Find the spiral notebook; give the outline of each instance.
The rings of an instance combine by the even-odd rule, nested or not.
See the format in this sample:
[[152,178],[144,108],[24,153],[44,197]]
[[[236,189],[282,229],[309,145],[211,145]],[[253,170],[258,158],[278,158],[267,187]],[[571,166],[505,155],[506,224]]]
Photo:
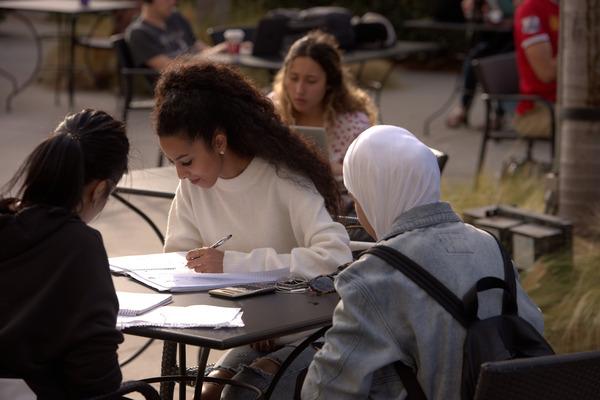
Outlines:
[[119,310],[118,315],[123,316],[138,316],[158,307],[168,304],[172,301],[172,295],[168,294],[143,293],[116,291],[119,303]]

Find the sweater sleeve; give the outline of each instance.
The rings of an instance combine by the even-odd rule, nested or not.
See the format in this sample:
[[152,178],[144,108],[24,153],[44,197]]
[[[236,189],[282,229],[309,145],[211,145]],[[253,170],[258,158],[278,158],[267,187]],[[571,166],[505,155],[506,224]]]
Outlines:
[[99,233],[88,229],[81,237],[72,256],[67,286],[65,291],[68,295],[68,302],[71,308],[67,310],[77,316],[66,322],[66,333],[69,337],[63,368],[65,384],[70,398],[81,398],[110,392],[118,389],[122,378],[117,356],[118,344],[123,341],[123,336],[116,328],[116,318],[118,311],[118,303],[109,270],[107,257]]
[[300,277],[309,278],[322,274],[332,273],[340,265],[352,261],[352,255],[349,246],[348,234],[342,225],[333,221],[326,210],[323,199],[314,188],[309,189],[290,182],[285,189],[286,193],[281,195],[286,199],[290,221],[297,244],[288,254],[277,253],[274,248],[263,248],[255,249],[248,253],[233,251],[226,251],[224,261],[224,272],[258,271],[289,267],[291,275]]
[[187,251],[203,245],[204,241],[196,223],[190,201],[191,195],[185,187],[180,183],[176,191],[176,194],[171,206],[169,213],[164,248],[164,252]]

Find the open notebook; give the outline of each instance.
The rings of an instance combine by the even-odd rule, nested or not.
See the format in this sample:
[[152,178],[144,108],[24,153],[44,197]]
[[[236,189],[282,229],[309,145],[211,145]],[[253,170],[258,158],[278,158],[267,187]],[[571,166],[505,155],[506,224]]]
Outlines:
[[108,258],[111,272],[128,276],[143,284],[160,291],[177,292],[183,292],[206,291],[211,289],[237,285],[264,282],[274,282],[289,275],[289,268],[265,271],[253,272],[219,273],[197,273],[186,267],[186,252],[174,252],[170,253],[162,253]]
[[172,302],[172,295],[168,294],[143,293],[116,291],[119,303],[119,315],[124,316],[137,316],[145,313],[153,309],[167,304]]

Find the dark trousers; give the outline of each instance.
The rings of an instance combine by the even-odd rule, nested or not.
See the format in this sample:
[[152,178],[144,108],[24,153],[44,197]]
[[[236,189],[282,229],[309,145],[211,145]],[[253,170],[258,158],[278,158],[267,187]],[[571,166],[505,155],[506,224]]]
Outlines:
[[[471,62],[475,59],[502,53],[513,51],[514,47],[513,37],[511,33],[482,32],[477,35],[474,41],[475,45],[471,48],[466,57],[463,64],[463,70],[461,106],[468,112],[472,104],[477,83],[477,79]],[[500,116],[505,113],[500,102],[496,104],[496,114]]]

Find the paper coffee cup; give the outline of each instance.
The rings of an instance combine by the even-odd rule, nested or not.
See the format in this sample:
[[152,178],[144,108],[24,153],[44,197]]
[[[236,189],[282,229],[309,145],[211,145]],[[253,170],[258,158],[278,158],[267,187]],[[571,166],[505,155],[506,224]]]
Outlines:
[[224,37],[226,41],[227,45],[227,52],[234,54],[238,54],[240,49],[240,45],[244,38],[244,31],[240,29],[227,29],[224,33]]

